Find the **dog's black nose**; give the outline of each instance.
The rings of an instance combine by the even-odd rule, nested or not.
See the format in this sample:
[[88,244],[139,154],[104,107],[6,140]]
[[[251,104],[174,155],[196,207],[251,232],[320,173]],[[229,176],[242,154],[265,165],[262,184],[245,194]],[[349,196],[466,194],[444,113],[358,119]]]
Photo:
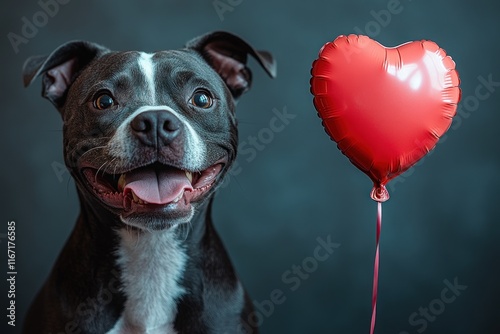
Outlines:
[[173,142],[180,132],[181,126],[179,119],[175,115],[168,111],[164,110],[153,110],[142,112],[133,119],[130,124],[133,134],[144,144],[148,146],[155,146],[157,147],[171,144]]

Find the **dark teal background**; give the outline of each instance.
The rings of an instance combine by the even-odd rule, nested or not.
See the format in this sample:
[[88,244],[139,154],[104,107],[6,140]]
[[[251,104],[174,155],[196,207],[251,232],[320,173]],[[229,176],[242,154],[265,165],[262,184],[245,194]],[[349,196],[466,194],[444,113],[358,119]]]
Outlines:
[[[388,185],[392,198],[384,204],[378,313],[376,334],[427,333],[500,334],[500,194],[500,155],[498,129],[500,118],[500,86],[494,87],[487,99],[477,100],[476,90],[484,77],[500,83],[500,4],[491,0],[459,1],[401,0],[396,14],[382,15],[380,11],[394,5],[394,1],[284,1],[221,0],[231,8],[219,16],[211,0],[82,1],[69,0],[16,53],[7,37],[10,32],[21,34],[24,16],[29,21],[43,9],[36,1],[5,1],[0,4],[1,65],[0,160],[1,268],[5,268],[7,221],[16,220],[17,280],[16,285],[17,327],[7,327],[4,312],[0,312],[2,333],[18,333],[26,308],[46,277],[73,225],[79,209],[73,182],[60,168],[63,161],[61,119],[49,102],[40,98],[40,80],[27,90],[22,87],[21,68],[27,56],[47,53],[68,40],[83,39],[97,42],[118,50],[135,49],[149,51],[182,47],[187,40],[211,30],[227,30],[240,35],[257,48],[272,51],[278,62],[278,79],[270,80],[252,59],[250,66],[254,74],[253,89],[239,102],[240,142],[247,146],[238,159],[239,166],[225,188],[220,190],[215,201],[215,222],[242,281],[257,304],[269,307],[261,313],[262,333],[275,334],[343,333],[369,333],[375,231],[376,203],[369,198],[372,182],[346,159],[324,133],[313,106],[309,86],[311,64],[323,44],[341,34],[366,33],[388,47],[412,40],[431,39],[455,59],[462,82],[463,103],[452,128],[432,153],[417,166]],[[319,238],[328,239],[341,245],[324,261],[311,261]],[[468,286],[451,304],[439,304],[446,280],[452,283]],[[283,109],[295,117],[269,138],[270,121]],[[423,316],[418,315],[419,308],[431,306],[439,314],[424,326]],[[277,288],[283,294],[273,309],[266,302]],[[293,273],[293,267],[304,264],[311,271],[306,278]],[[7,287],[3,278],[0,293],[6,301]]]

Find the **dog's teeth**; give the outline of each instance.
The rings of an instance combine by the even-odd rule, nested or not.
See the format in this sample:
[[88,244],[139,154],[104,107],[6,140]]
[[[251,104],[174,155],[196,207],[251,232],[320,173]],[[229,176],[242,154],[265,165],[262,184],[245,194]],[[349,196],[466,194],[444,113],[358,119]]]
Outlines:
[[131,191],[134,202],[139,202],[140,199],[138,198],[136,194],[132,191],[132,193]]
[[118,191],[122,192],[125,186],[125,174],[121,174],[120,179],[119,177],[117,185],[118,187]]
[[191,172],[187,171],[185,171],[186,176],[191,184],[193,177]]

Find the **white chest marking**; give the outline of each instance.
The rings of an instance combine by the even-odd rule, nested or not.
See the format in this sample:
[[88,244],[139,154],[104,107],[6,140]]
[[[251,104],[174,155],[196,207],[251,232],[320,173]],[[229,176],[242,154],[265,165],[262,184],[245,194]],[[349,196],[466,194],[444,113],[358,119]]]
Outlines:
[[174,334],[173,324],[177,312],[176,305],[177,300],[185,291],[179,282],[183,274],[187,258],[184,250],[181,246],[180,242],[175,239],[175,229],[151,233],[147,232],[139,233],[123,229],[118,232],[121,238],[120,247],[118,251],[118,263],[122,270],[122,280],[126,297],[125,308],[119,320],[108,334],[151,334],[155,333]]

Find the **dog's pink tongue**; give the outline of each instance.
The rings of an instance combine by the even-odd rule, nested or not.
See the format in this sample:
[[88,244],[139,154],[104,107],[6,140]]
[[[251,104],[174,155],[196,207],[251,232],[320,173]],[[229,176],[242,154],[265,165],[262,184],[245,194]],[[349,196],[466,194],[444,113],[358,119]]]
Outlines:
[[154,204],[166,204],[171,202],[181,196],[184,191],[192,191],[193,189],[190,182],[186,176],[184,171],[174,168],[157,169],[150,167],[146,167],[126,174],[124,189],[124,194],[129,189],[134,192],[137,197],[146,202]]

